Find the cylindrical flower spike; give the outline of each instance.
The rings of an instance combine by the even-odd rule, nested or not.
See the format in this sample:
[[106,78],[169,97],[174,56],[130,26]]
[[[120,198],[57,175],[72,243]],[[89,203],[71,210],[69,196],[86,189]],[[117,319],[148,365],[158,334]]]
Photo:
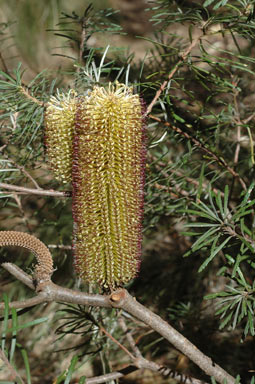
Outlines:
[[51,97],[45,112],[45,140],[46,148],[50,165],[55,175],[56,179],[64,183],[71,182],[72,176],[73,146],[73,138],[76,109],[76,91],[70,90],[68,94],[58,94],[57,97]]
[[91,283],[96,282],[105,287],[113,288],[127,282],[137,275],[140,263],[141,245],[141,225],[143,209],[144,169],[145,164],[144,109],[139,96],[132,94],[132,89],[122,84],[114,85],[110,84],[108,90],[97,86],[84,98],[77,102],[77,117],[75,129],[73,153],[73,214],[75,222],[75,265],[80,276]]

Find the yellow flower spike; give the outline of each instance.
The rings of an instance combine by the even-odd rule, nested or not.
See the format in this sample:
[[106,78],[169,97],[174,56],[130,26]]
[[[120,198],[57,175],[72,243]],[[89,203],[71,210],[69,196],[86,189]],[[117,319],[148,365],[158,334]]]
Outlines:
[[74,90],[70,90],[68,94],[58,94],[57,97],[51,97],[45,112],[45,143],[48,157],[51,168],[53,171],[56,179],[64,183],[71,182],[72,178],[71,174],[72,172],[73,150],[73,138],[76,109],[76,93]]
[[105,287],[115,288],[135,277],[139,269],[141,249],[141,225],[143,209],[143,198],[145,155],[144,125],[144,108],[139,96],[131,94],[133,89],[117,83],[109,85],[108,89],[96,86],[84,99],[80,99],[77,103],[77,118],[75,128],[73,154],[73,213],[75,224],[75,264],[79,275],[87,281],[92,283],[96,282]]

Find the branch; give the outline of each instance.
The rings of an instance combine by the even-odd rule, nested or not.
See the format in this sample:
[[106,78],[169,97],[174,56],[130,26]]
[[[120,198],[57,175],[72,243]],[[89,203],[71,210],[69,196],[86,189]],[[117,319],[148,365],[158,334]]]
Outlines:
[[208,376],[214,376],[215,380],[223,384],[226,380],[228,384],[235,384],[235,379],[219,366],[213,362],[210,358],[205,355],[199,350],[187,339],[157,315],[145,307],[133,298],[126,290],[122,289],[111,294],[110,298],[113,307],[122,309],[147,324],[172,344],[180,351],[201,368]]
[[133,361],[138,368],[148,369],[152,371],[156,372],[162,375],[166,378],[172,377],[176,381],[181,383],[190,384],[188,383],[197,384],[208,384],[203,381],[185,375],[175,371],[168,367],[162,366],[154,362],[144,358],[143,357],[139,349],[136,344],[131,332],[129,332],[126,324],[122,316],[119,319],[119,323],[122,329],[125,333],[129,344],[134,354],[137,358]]
[[[122,309],[143,322],[166,339],[175,347],[201,368],[207,375],[214,376],[215,380],[222,384],[235,384],[235,379],[194,346],[191,342],[162,319],[137,301],[124,289],[120,289],[109,295],[90,294],[61,287],[51,282],[50,278],[52,271],[52,260],[51,255],[48,249],[41,241],[30,235],[13,231],[0,231],[0,245],[11,245],[20,246],[30,250],[35,253],[38,263],[35,270],[35,277],[36,281],[35,288],[36,292],[39,293],[36,297],[25,301],[10,303],[9,307],[22,308],[34,305],[38,303],[54,301],[75,304]],[[32,289],[33,280],[20,270],[16,268],[11,269],[12,263],[3,263],[3,267],[22,281]],[[138,352],[135,361],[135,365],[139,367],[144,367],[145,363],[148,364]]]
[[[37,286],[37,292],[43,293],[45,296],[45,302],[54,301],[68,303],[101,307],[116,308],[123,309],[130,314],[142,321],[164,337],[168,341],[202,369],[207,374],[210,376],[214,376],[219,383],[224,384],[226,379],[227,384],[235,384],[235,379],[200,351],[188,340],[177,331],[158,316],[138,302],[125,290],[121,289],[108,296],[96,294],[90,294],[60,287],[51,282],[45,282]],[[17,303],[10,303],[10,307],[15,306],[17,309]],[[137,364],[140,363],[138,359]]]
[[23,86],[20,86],[19,89],[21,92],[22,93],[29,99],[33,102],[39,105],[44,106],[44,103],[41,101],[30,95],[30,94],[27,89]]
[[[86,384],[100,384],[105,383],[111,380],[115,380],[123,377],[139,369],[141,369],[134,366],[130,365],[129,366],[122,369],[118,371],[99,376],[91,378],[86,379]],[[181,383],[181,384],[185,383],[186,384],[208,384],[204,382],[194,378],[171,371],[168,375],[164,377],[172,378],[176,381]],[[142,367],[143,369],[146,368],[154,371],[153,369],[146,367]],[[158,364],[152,363],[156,365]]]
[[197,36],[193,41],[188,47],[182,54],[181,57],[172,70],[169,74],[168,77],[168,79],[164,81],[161,85],[159,89],[156,93],[152,101],[148,107],[146,113],[147,116],[151,111],[156,102],[159,98],[161,94],[167,85],[169,81],[174,75],[178,69],[181,64],[185,61],[192,50],[197,44],[199,40],[204,36],[202,35]]
[[[20,268],[14,264],[7,262],[5,262],[0,265],[18,280],[22,282],[22,283],[30,288],[30,289],[35,290],[35,285],[34,285],[32,277],[27,274]],[[20,308],[17,306],[13,306],[13,308]]]
[[137,370],[137,367],[131,366],[129,366],[117,372],[114,372],[91,378],[86,379],[86,384],[100,384],[108,382],[112,380],[116,380],[125,376],[132,372]]
[[71,191],[65,191],[63,192],[52,190],[35,189],[18,186],[0,182],[0,189],[1,187],[8,190],[9,190],[26,194],[34,194],[44,196],[67,197],[71,197]]

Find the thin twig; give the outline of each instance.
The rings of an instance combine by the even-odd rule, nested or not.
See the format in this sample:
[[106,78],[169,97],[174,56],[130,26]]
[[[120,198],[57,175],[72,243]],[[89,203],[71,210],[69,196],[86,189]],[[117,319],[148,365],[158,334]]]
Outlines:
[[135,356],[136,357],[142,357],[142,355],[139,349],[136,344],[132,335],[131,332],[128,332],[128,329],[125,321],[123,317],[120,316],[118,319],[119,324],[121,328],[124,332],[126,336],[128,342],[131,348],[132,349]]
[[133,361],[135,360],[135,356],[131,353],[130,353],[126,347],[125,347],[109,333],[104,327],[100,326],[100,330],[117,345],[118,345],[118,347],[124,351]]
[[29,99],[33,102],[41,106],[44,106],[44,103],[41,101],[32,96],[24,86],[20,86],[19,88],[22,93]]
[[71,191],[60,192],[60,191],[51,190],[35,189],[18,186],[0,182],[0,188],[4,188],[4,189],[13,191],[17,192],[21,192],[27,194],[34,194],[44,196],[66,197],[71,197]]
[[11,162],[24,174],[27,178],[31,180],[31,181],[38,190],[42,190],[42,189],[38,184],[36,181],[24,167],[25,166],[21,166],[14,162],[15,161],[9,160]]
[[150,113],[153,107],[159,98],[161,94],[167,85],[169,81],[174,75],[178,69],[181,64],[185,61],[192,50],[197,44],[199,40],[204,36],[202,35],[200,35],[196,37],[188,47],[181,55],[181,57],[172,70],[169,74],[167,80],[164,81],[161,85],[159,89],[156,93],[152,101],[149,105],[146,112],[147,116]]
[[233,176],[238,179],[241,185],[244,190],[247,190],[247,187],[244,181],[241,177],[234,169],[230,167],[222,157],[220,157],[213,152],[209,149],[204,146],[200,141],[182,130],[180,128],[173,125],[167,122],[162,121],[161,119],[153,115],[149,115],[150,118],[161,123],[166,126],[170,127],[171,129],[185,137],[187,139],[193,142],[196,146],[215,160],[218,164],[222,166]]
[[71,250],[74,248],[70,245],[64,245],[52,244],[48,244],[48,248],[55,249]]
[[[87,378],[86,380],[86,384],[102,384],[108,382],[112,380],[116,380],[125,376],[139,369],[139,368],[136,367],[131,365],[129,366],[124,368],[124,369],[103,375],[91,378]],[[176,382],[188,384],[207,384],[206,382],[181,374],[176,373],[171,371],[171,372],[164,376],[168,378],[173,378]],[[150,370],[155,371],[155,370],[149,368]],[[161,373],[163,372],[159,372],[157,373]]]
[[125,333],[130,346],[133,351],[134,355],[136,356],[136,360],[134,362],[137,366],[144,369],[148,369],[154,372],[157,372],[165,377],[169,377],[174,378],[177,382],[186,383],[201,384],[205,384],[205,382],[199,380],[182,374],[168,367],[163,366],[144,358],[141,353],[132,335],[128,330],[127,326],[123,317],[119,317],[118,321],[122,329]]
[[101,384],[114,380],[116,380],[125,376],[137,370],[138,370],[138,368],[134,366],[128,366],[123,369],[116,372],[113,372],[95,377],[90,378],[86,378],[86,384]]

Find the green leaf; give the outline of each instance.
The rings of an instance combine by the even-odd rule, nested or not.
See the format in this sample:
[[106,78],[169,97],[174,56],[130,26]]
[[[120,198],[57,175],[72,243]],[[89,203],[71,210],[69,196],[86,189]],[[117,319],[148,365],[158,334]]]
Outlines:
[[18,345],[20,349],[22,357],[24,362],[26,374],[27,380],[27,384],[31,384],[31,378],[30,367],[27,353],[25,349],[19,345]]
[[203,263],[200,267],[198,271],[199,272],[203,271],[205,268],[209,263],[220,251],[229,241],[232,238],[230,237],[226,238],[219,246],[214,249],[215,246],[217,242],[219,237],[220,237],[220,233],[215,239],[213,243],[211,251],[212,251],[210,255]]
[[219,224],[215,224],[202,222],[194,222],[196,223],[191,223],[185,224],[182,226],[186,228],[191,227],[197,227],[201,228],[208,227],[219,227]]
[[199,217],[203,217],[206,218],[210,220],[217,221],[214,217],[213,217],[207,213],[205,213],[201,211],[190,209],[182,209],[177,211],[180,213],[182,213],[191,214]]
[[215,0],[207,0],[203,3],[203,7],[206,7],[213,3]]
[[78,361],[78,356],[74,356],[71,361],[67,374],[64,384],[69,384],[75,369],[75,367]]
[[37,325],[48,320],[48,317],[44,317],[42,318],[41,318],[28,322],[24,324],[19,325],[16,327],[8,328],[7,330],[8,334],[10,332],[16,332],[22,329],[24,329],[33,326]]
[[229,193],[229,189],[228,185],[225,186],[224,195],[224,218],[226,218],[228,214],[228,203]]
[[[192,250],[195,251],[199,249],[205,245],[206,245],[212,242],[215,238],[215,236],[211,236],[214,235],[218,230],[219,232],[219,228],[218,227],[214,228],[215,227],[211,228],[207,231],[200,237],[198,238],[192,246]],[[219,238],[220,234],[219,233],[216,237]]]
[[221,323],[219,327],[220,330],[224,328],[231,320],[233,313],[233,311],[231,311],[224,319]]

